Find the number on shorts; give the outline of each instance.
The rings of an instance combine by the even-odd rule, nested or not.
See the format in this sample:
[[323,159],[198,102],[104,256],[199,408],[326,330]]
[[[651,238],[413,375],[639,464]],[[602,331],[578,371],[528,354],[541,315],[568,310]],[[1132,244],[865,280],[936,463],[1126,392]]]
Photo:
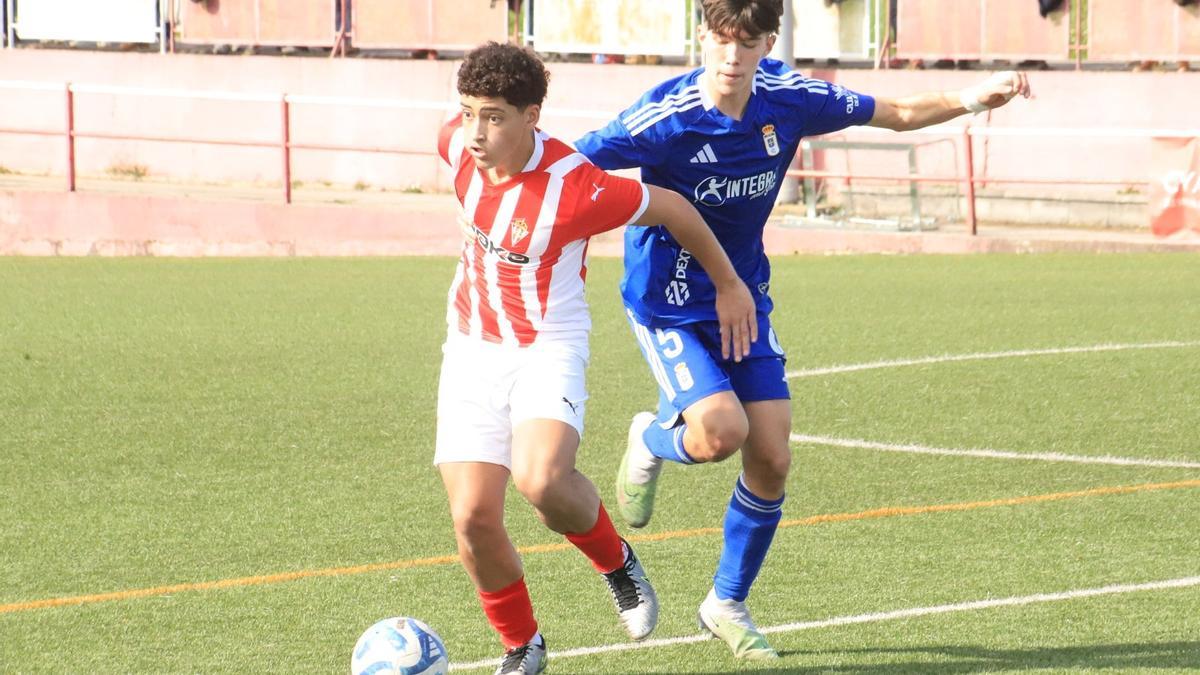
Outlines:
[[669,359],[673,359],[677,357],[682,353],[683,349],[682,341],[677,332],[673,331],[665,331],[662,329],[656,329],[656,335],[659,345],[663,346],[663,355]]

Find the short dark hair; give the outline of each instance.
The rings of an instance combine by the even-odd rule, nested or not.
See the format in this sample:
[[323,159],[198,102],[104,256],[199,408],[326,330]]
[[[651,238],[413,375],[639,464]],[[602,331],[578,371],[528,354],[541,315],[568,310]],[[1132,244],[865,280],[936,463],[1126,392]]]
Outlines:
[[530,49],[510,44],[501,44],[491,41],[467,53],[458,72],[457,91],[462,95],[489,98],[502,98],[509,104],[522,109],[532,104],[541,104],[547,94],[549,74],[540,58]]
[[722,34],[735,36],[743,32],[752,36],[778,33],[783,12],[783,0],[701,0],[704,20],[709,29]]

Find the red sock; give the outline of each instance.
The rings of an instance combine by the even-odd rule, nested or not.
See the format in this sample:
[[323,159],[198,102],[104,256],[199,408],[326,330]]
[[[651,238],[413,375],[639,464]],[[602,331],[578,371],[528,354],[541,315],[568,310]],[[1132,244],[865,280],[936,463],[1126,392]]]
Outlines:
[[506,649],[511,649],[523,645],[531,640],[537,632],[538,627],[534,616],[530,597],[523,577],[499,591],[492,592],[477,590],[486,618],[499,635]]
[[564,536],[588,557],[595,569],[602,573],[609,573],[623,566],[625,559],[624,549],[620,538],[615,529],[603,504],[601,502],[596,523],[588,532],[580,534],[568,533]]

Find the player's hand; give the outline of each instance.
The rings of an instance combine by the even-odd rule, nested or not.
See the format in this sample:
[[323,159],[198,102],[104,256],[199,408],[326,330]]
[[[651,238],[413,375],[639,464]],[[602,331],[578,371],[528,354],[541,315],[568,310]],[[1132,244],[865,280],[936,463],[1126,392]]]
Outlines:
[[1032,94],[1030,85],[1026,73],[1015,71],[1005,71],[993,75],[980,84],[964,89],[961,93],[962,105],[972,112],[981,112],[985,110],[1001,107],[1018,95],[1028,99]]
[[717,288],[716,307],[720,329],[723,359],[728,359],[732,357],[735,362],[740,362],[742,358],[749,355],[751,343],[756,342],[758,338],[758,330],[756,306],[750,291],[741,280],[737,279],[732,283]]

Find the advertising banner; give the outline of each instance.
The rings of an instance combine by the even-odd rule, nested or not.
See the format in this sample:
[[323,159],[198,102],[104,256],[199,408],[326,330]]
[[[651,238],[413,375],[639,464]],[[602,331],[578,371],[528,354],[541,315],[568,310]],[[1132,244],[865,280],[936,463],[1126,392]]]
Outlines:
[[480,2],[457,0],[352,0],[354,46],[366,49],[386,48],[417,49],[469,50],[486,41],[506,42],[509,5],[504,0]]
[[533,47],[542,52],[677,56],[685,55],[691,38],[688,34],[686,4],[681,0],[670,2],[662,0],[533,0]]
[[157,12],[158,0],[105,0],[101,2],[94,0],[19,0],[15,6],[15,31],[18,39],[123,43],[158,43],[159,20]]
[[1186,229],[1200,233],[1200,138],[1153,138],[1153,175],[1149,198],[1151,229],[1156,236],[1170,236]]

